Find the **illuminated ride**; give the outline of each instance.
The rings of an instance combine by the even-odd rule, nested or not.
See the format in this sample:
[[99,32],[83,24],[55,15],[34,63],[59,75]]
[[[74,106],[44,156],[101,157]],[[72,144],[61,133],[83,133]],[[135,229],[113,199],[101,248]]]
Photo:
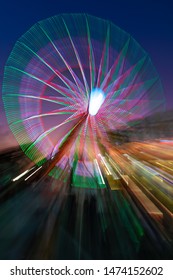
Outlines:
[[104,187],[104,182],[99,165],[100,145],[106,147],[108,140],[108,132],[127,129],[137,121],[157,111],[163,107],[163,90],[157,73],[148,55],[132,37],[111,22],[85,14],[62,14],[40,21],[30,28],[16,43],[7,62],[5,69],[3,88],[3,98],[9,126],[25,154],[40,167],[46,162],[50,163],[46,173],[60,179],[63,171],[72,172],[74,186],[84,186],[87,177],[87,187]]

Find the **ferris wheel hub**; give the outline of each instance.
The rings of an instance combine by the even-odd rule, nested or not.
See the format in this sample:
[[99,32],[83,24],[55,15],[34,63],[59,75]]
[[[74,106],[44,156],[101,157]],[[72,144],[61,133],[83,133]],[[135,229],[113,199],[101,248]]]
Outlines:
[[89,106],[89,114],[93,116],[97,114],[105,99],[105,95],[103,91],[101,89],[97,88],[96,88],[92,90],[90,95]]

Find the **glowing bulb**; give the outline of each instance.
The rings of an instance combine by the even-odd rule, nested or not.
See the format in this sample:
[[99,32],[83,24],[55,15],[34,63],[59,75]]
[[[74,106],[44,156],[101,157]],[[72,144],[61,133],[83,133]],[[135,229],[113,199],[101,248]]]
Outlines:
[[105,99],[104,93],[101,89],[95,88],[97,89],[92,90],[90,95],[89,108],[89,114],[93,116],[97,114],[99,110]]

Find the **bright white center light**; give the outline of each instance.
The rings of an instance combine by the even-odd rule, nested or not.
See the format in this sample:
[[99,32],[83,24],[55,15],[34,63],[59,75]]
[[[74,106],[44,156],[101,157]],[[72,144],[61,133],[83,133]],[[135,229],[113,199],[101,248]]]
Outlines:
[[89,108],[89,114],[93,116],[97,114],[99,110],[105,99],[104,93],[101,89],[95,88],[97,89],[92,90],[90,95]]

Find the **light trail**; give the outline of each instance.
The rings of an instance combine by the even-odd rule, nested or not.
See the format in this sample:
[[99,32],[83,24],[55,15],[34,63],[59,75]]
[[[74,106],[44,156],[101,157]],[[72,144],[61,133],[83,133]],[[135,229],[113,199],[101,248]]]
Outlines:
[[27,170],[25,171],[13,179],[11,180],[14,182],[18,180],[30,171],[31,170]]
[[35,168],[35,166],[25,171],[13,179],[11,180],[14,182],[20,179],[21,178],[33,169]]
[[41,166],[37,169],[31,174],[26,178],[23,180],[26,181],[37,172],[43,167]]

